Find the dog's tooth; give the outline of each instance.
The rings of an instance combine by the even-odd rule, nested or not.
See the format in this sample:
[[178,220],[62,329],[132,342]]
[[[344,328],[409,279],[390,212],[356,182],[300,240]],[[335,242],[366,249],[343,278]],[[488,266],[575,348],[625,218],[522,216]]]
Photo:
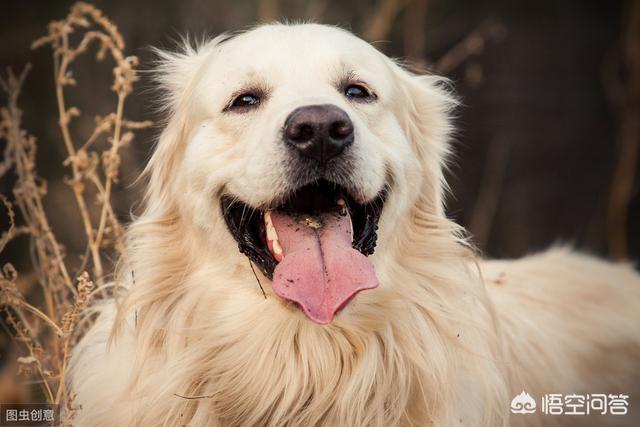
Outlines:
[[275,228],[272,222],[270,211],[266,211],[264,215],[265,226],[267,239],[271,241],[277,241],[278,239],[277,233]]
[[282,261],[283,257],[283,252],[282,248],[279,243],[277,233],[275,228],[272,222],[270,211],[266,211],[264,214],[264,219],[266,235],[268,242],[270,248],[277,262]]
[[266,230],[267,238],[268,240],[277,241],[278,239],[277,233],[275,228],[272,224],[268,224]]
[[277,256],[281,256],[283,252],[278,240],[273,240],[272,242],[272,246],[274,254]]

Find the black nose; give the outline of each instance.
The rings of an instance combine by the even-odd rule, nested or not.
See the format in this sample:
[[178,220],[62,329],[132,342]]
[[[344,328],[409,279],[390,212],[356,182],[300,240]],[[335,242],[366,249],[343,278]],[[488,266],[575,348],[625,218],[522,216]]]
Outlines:
[[284,138],[285,142],[296,149],[302,156],[313,159],[324,165],[331,159],[341,154],[345,148],[353,142],[353,124],[345,111],[333,105],[314,105],[296,108],[287,118],[284,127]]

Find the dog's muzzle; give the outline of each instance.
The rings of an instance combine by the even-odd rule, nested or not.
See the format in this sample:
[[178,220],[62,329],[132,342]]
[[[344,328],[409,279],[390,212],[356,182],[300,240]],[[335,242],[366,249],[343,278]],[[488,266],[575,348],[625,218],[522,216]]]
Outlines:
[[326,324],[361,291],[378,287],[378,281],[372,264],[368,257],[376,248],[377,226],[386,194],[384,190],[370,200],[356,200],[360,192],[354,185],[350,147],[354,142],[354,125],[346,112],[335,105],[305,105],[292,111],[285,121],[282,130],[283,143],[289,148],[288,177],[294,190],[283,194],[274,194],[273,200],[259,207],[248,206],[232,195],[223,195],[221,202],[222,211],[230,231],[238,242],[239,249],[272,280],[272,289],[281,298],[299,306],[310,319],[319,324]]

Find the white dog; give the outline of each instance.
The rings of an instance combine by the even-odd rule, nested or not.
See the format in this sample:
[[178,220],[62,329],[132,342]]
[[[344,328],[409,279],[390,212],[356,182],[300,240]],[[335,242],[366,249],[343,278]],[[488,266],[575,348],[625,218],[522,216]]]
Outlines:
[[[126,252],[117,276],[126,289],[121,298],[97,306],[101,316],[72,354],[70,387],[81,407],[74,422],[81,426],[240,425],[336,426],[561,424],[638,425],[640,382],[640,279],[628,266],[610,264],[560,248],[518,261],[479,261],[462,231],[444,215],[442,166],[448,152],[449,113],[455,103],[440,78],[411,74],[365,42],[343,30],[323,25],[277,25],[217,38],[181,53],[161,53],[160,73],[169,119],[149,165],[145,211],[129,226]],[[544,415],[541,398],[551,394],[612,394],[628,415]],[[539,405],[534,414],[510,414],[512,399],[524,391]]]

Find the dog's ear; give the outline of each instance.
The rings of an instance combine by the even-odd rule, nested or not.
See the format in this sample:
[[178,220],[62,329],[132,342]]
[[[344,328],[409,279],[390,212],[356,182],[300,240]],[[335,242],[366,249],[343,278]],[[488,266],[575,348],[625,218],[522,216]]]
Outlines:
[[184,142],[188,126],[190,101],[197,77],[207,59],[221,42],[229,38],[225,33],[209,41],[202,40],[194,42],[187,37],[182,38],[174,51],[153,49],[156,59],[153,72],[153,79],[160,90],[160,95],[157,102],[158,108],[166,117],[165,126],[158,140],[151,158],[143,174],[148,178],[147,197],[149,203],[160,202],[170,194],[169,184],[175,180],[175,171],[178,160],[184,148]]
[[401,111],[399,118],[421,164],[423,180],[421,187],[421,202],[424,208],[438,215],[444,216],[444,197],[447,187],[444,177],[444,173],[450,153],[449,139],[453,130],[451,114],[459,103],[453,94],[448,79],[431,75],[417,75],[395,65],[399,84]]
[[171,50],[152,48],[152,52],[155,56],[153,75],[153,79],[161,92],[159,106],[161,110],[171,109],[176,110],[181,102],[185,102],[194,82],[194,78],[200,69],[202,64],[208,55],[220,42],[229,37],[223,34],[209,41],[203,40],[193,40],[188,36],[183,36],[176,44],[176,48]]

